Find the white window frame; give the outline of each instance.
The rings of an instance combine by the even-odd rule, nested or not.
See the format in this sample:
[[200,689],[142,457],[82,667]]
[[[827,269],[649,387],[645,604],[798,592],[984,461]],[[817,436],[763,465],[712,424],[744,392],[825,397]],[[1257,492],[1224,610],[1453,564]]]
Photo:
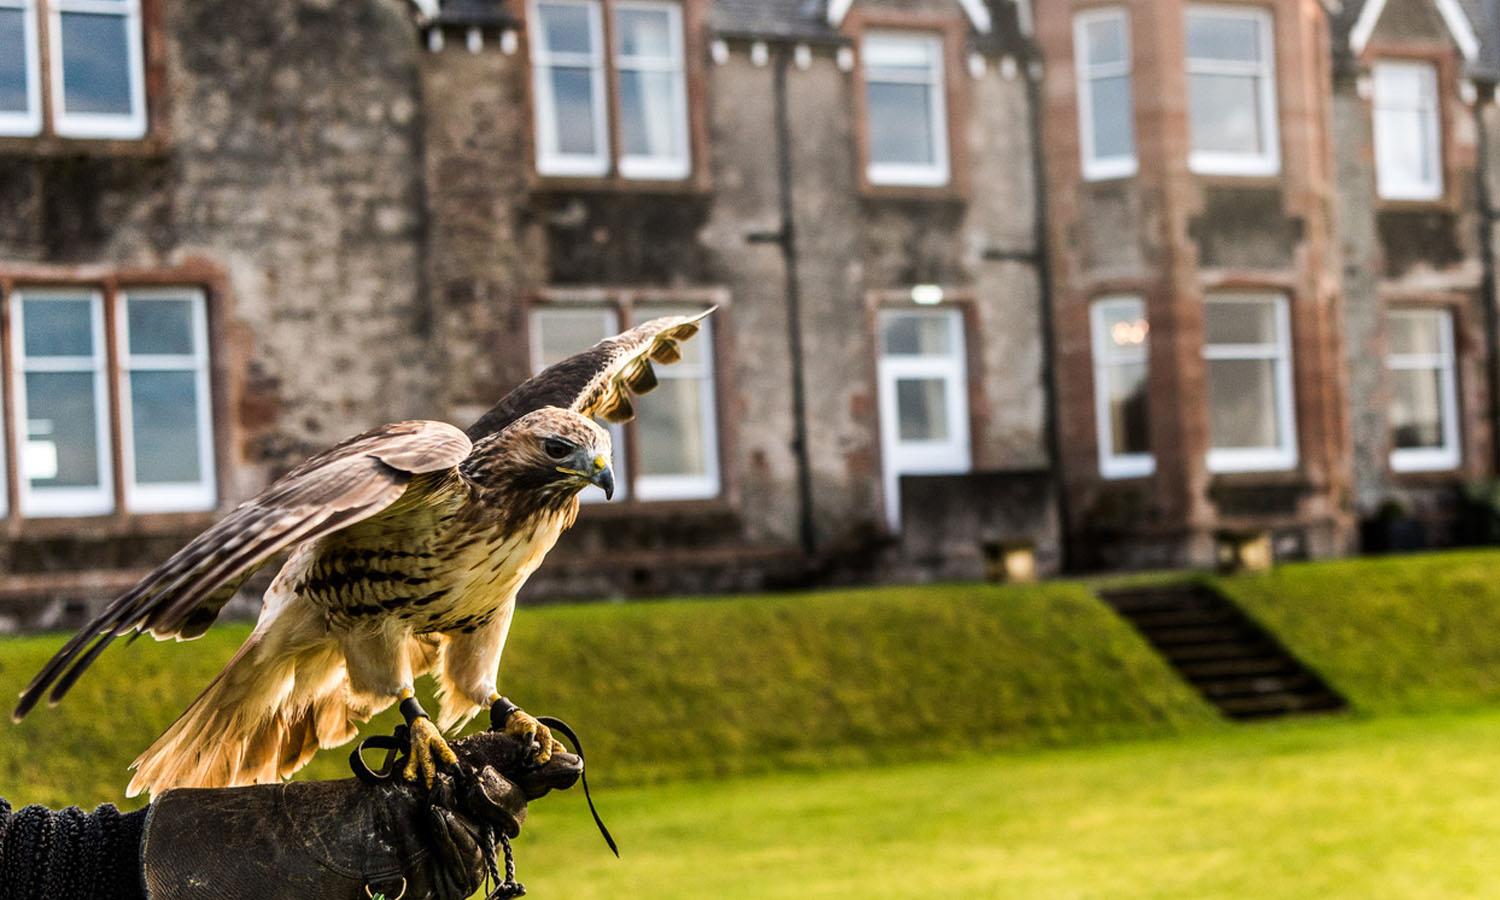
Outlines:
[[[879,29],[866,32],[865,46],[861,56],[864,67],[866,148],[869,155],[866,170],[867,179],[872,185],[897,186],[941,187],[950,183],[951,167],[948,129],[949,119],[946,91],[945,44],[942,35],[929,32]],[[870,128],[868,90],[870,83],[919,84],[928,87],[932,97],[929,126],[932,131],[934,164],[918,165],[906,163],[879,163],[874,158],[874,148]],[[933,65],[927,77],[906,79],[870,78],[869,43],[871,39],[926,43],[932,53]]]
[[[113,451],[109,426],[110,406],[107,353],[102,293],[96,289],[16,289],[11,294],[11,348],[16,387],[13,413],[14,431],[20,454],[18,462],[20,513],[28,517],[66,517],[110,514],[115,510],[113,483]],[[33,488],[25,471],[25,446],[28,439],[26,373],[31,372],[88,372],[94,375],[95,430],[98,483],[95,487],[53,487]],[[83,297],[90,298],[93,355],[89,357],[46,357],[32,360],[26,356],[24,342],[24,305],[25,301],[77,300]]]
[[1391,448],[1390,465],[1393,472],[1444,471],[1458,468],[1462,460],[1462,454],[1457,391],[1456,355],[1454,341],[1452,311],[1445,309],[1404,308],[1391,310],[1390,317],[1407,316],[1435,316],[1439,318],[1439,351],[1435,353],[1387,353],[1387,367],[1391,370],[1414,370],[1437,371],[1439,376],[1441,428],[1443,441],[1441,446],[1426,448]]
[[1119,295],[1101,298],[1093,303],[1090,310],[1093,353],[1096,431],[1100,472],[1105,479],[1119,479],[1147,477],[1155,473],[1154,453],[1115,453],[1110,388],[1114,368],[1121,365],[1147,364],[1149,374],[1149,338],[1137,346],[1121,347],[1113,343],[1106,332],[1106,312],[1112,307],[1129,307],[1140,320],[1146,320],[1145,302],[1140,296]]
[[[530,22],[534,23],[530,44],[535,114],[536,167],[540,174],[563,176],[603,176],[609,173],[612,142],[608,116],[609,96],[605,68],[607,61],[602,3],[598,0],[530,0]],[[590,70],[590,85],[594,96],[593,122],[596,138],[596,151],[592,154],[563,153],[553,146],[557,133],[558,113],[550,76],[552,67]],[[542,5],[579,7],[587,9],[592,53],[553,53],[546,47],[540,9]]]
[[27,57],[24,69],[26,79],[27,107],[25,111],[0,111],[0,136],[34,136],[40,133],[42,126],[42,105],[40,79],[39,40],[38,36],[36,0],[0,0],[0,9],[19,9],[22,15],[23,49]]
[[[538,374],[549,365],[543,348],[541,322],[548,317],[570,317],[582,319],[593,317],[602,325],[602,337],[609,337],[620,332],[619,312],[613,306],[577,306],[562,304],[533,306],[528,322],[531,366],[533,375]],[[620,500],[629,499],[634,492],[627,468],[626,435],[624,425],[600,422],[610,432],[613,454],[612,465],[616,482],[615,497]],[[602,503],[608,499],[599,487],[589,487],[579,494],[582,503]]]
[[[699,379],[701,417],[699,426],[702,431],[705,472],[692,475],[655,475],[637,474],[634,483],[636,497],[643,501],[706,499],[720,496],[721,484],[717,424],[716,393],[717,385],[714,355],[713,323],[707,319],[699,323],[700,332],[695,339],[702,360],[696,364],[685,359],[673,364],[654,367],[659,381],[693,378]],[[635,325],[649,320],[646,316],[637,315]],[[636,306],[663,306],[643,301]],[[640,402],[651,402],[648,396]],[[637,435],[641,426],[638,422],[636,428]]]
[[[59,136],[102,139],[139,139],[146,135],[148,123],[146,105],[144,67],[144,49],[139,0],[49,0],[49,21],[53,117],[54,129]],[[63,61],[61,17],[65,13],[107,14],[124,18],[126,22],[127,68],[130,85],[131,109],[130,114],[68,113],[66,109],[66,90]]]
[[[1430,62],[1415,60],[1381,60],[1374,64],[1372,72],[1372,120],[1378,192],[1382,199],[1425,201],[1441,199],[1444,191],[1444,172],[1441,97],[1437,67]],[[1415,113],[1422,116],[1425,129],[1423,148],[1431,164],[1432,177],[1426,180],[1405,178],[1405,173],[1393,171],[1388,156],[1381,150],[1385,145],[1383,138],[1387,131],[1382,113],[1386,112]],[[1383,74],[1390,76],[1398,73],[1415,74],[1418,78],[1421,97],[1415,109],[1406,106],[1392,107],[1390,97],[1382,98]]]
[[[929,309],[890,309],[879,311],[876,333],[878,397],[883,466],[884,505],[887,524],[893,533],[901,530],[900,478],[904,475],[941,474],[963,474],[972,469],[965,329],[961,309],[952,307]],[[950,433],[947,441],[902,441],[899,432],[896,381],[903,378],[942,379],[948,384],[945,396]],[[950,352],[946,355],[892,355],[885,352],[885,325],[895,318],[943,318],[948,326]]]
[[[1074,46],[1078,103],[1080,147],[1083,175],[1089,181],[1129,177],[1137,174],[1138,164],[1134,144],[1133,113],[1133,95],[1131,99],[1132,131],[1132,145],[1129,154],[1103,157],[1095,155],[1093,109],[1093,82],[1097,79],[1124,77],[1133,92],[1131,22],[1127,9],[1119,7],[1105,7],[1081,12],[1074,17]],[[1094,64],[1090,62],[1090,46],[1088,40],[1088,26],[1105,21],[1119,21],[1123,38],[1123,60],[1115,63]]]
[[1216,360],[1269,360],[1273,362],[1276,389],[1275,410],[1281,442],[1279,447],[1210,448],[1207,457],[1208,470],[1214,473],[1278,471],[1293,469],[1298,464],[1298,440],[1296,423],[1289,307],[1286,296],[1269,294],[1225,294],[1209,294],[1205,304],[1272,304],[1277,328],[1276,340],[1271,343],[1241,344],[1209,344],[1205,338],[1203,353],[1207,365]]
[[1264,150],[1254,153],[1190,150],[1189,166],[1192,171],[1201,174],[1256,176],[1274,175],[1280,171],[1280,158],[1276,77],[1276,48],[1271,14],[1266,10],[1249,6],[1193,3],[1187,7],[1187,17],[1197,14],[1252,21],[1257,26],[1262,54],[1255,62],[1197,59],[1185,54],[1189,85],[1194,74],[1256,77],[1259,90],[1260,131],[1264,141]]
[[[134,513],[201,511],[215,509],[217,502],[209,344],[206,300],[202,290],[175,288],[133,288],[119,292],[116,299],[117,351],[121,363],[120,390],[122,458],[127,509]],[[191,371],[195,373],[195,389],[198,401],[195,413],[199,438],[197,450],[200,478],[197,482],[138,484],[135,477],[135,434],[132,401],[132,375],[136,369],[150,371]],[[136,355],[130,352],[128,304],[132,298],[189,301],[192,312],[193,353]]]
[[655,0],[616,0],[612,8],[616,16],[620,10],[633,9],[667,13],[670,45],[669,57],[632,57],[620,53],[618,47],[613,48],[618,84],[620,72],[665,72],[672,75],[673,95],[672,124],[676,146],[682,149],[679,156],[644,156],[626,154],[622,138],[619,168],[622,177],[645,180],[677,180],[687,177],[691,171],[691,153],[685,64],[684,31],[680,3]]

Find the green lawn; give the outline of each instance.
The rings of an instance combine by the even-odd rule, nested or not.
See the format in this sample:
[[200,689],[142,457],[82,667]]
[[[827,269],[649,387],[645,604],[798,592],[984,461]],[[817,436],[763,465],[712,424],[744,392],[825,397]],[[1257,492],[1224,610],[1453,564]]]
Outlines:
[[623,859],[614,861],[596,835],[580,796],[552,796],[533,805],[531,822],[516,845],[521,879],[537,897],[770,898],[922,897],[1085,898],[1453,898],[1497,896],[1496,864],[1500,857],[1500,711],[1367,720],[1341,717],[1288,725],[1258,725],[1176,740],[1006,754],[816,774],[796,773],[732,780],[604,790],[596,799],[622,846]]

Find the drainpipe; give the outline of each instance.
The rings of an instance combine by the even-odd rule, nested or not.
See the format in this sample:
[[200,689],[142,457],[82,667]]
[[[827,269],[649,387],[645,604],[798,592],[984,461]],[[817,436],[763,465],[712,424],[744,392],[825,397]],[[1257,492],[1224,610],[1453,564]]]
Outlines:
[[1484,109],[1493,97],[1492,84],[1473,105],[1478,147],[1479,164],[1476,170],[1476,190],[1480,211],[1480,250],[1482,265],[1481,291],[1486,323],[1486,369],[1488,393],[1488,413],[1491,426],[1491,476],[1500,476],[1500,312],[1496,305],[1496,262],[1493,244],[1497,214],[1489,187],[1488,171],[1491,164],[1491,146],[1484,119]]
[[750,239],[776,243],[780,247],[784,265],[788,348],[792,364],[793,450],[797,465],[799,509],[799,534],[803,553],[810,559],[816,555],[817,547],[806,403],[806,375],[804,362],[799,269],[792,195],[791,129],[788,104],[787,72],[791,59],[790,48],[785,44],[778,46],[774,72],[775,136],[777,151],[780,228],[775,234],[755,235]]
[[1027,42],[1023,75],[1026,85],[1028,108],[1028,123],[1031,134],[1032,174],[1034,185],[1034,248],[1040,297],[1041,375],[1046,397],[1044,405],[1044,431],[1056,497],[1060,532],[1059,555],[1060,568],[1065,572],[1071,569],[1072,516],[1063,470],[1062,451],[1057,408],[1058,400],[1055,361],[1054,300],[1049,251],[1049,226],[1043,132],[1044,117],[1042,105],[1042,54],[1033,39]]

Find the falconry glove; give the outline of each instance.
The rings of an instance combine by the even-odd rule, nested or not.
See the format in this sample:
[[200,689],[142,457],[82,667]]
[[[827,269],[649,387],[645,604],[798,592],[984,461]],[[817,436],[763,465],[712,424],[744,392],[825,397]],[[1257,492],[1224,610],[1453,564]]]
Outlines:
[[396,778],[371,784],[355,779],[218,789],[169,790],[151,805],[141,852],[149,900],[263,900],[313,898],[465,900],[495,874],[495,845],[519,834],[529,801],[574,784],[582,774],[581,757],[559,752],[540,768],[527,765],[528,747],[511,735],[486,731],[454,743],[461,774],[440,773],[430,790]]

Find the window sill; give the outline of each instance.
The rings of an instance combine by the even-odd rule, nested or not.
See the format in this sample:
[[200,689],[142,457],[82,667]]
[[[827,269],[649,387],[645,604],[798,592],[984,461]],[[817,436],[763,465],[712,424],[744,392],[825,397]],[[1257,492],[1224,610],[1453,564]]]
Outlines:
[[533,171],[530,177],[530,191],[535,195],[591,193],[656,195],[664,196],[701,197],[710,193],[711,185],[706,175],[697,172],[682,179],[659,179],[629,178],[617,175],[597,176],[544,175]]
[[868,200],[877,200],[954,203],[966,203],[969,198],[953,183],[931,186],[911,184],[877,184],[866,181],[861,185],[861,195]]
[[168,143],[160,135],[148,135],[144,138],[132,139],[105,138],[99,139],[43,135],[27,137],[0,136],[0,156],[44,158],[83,157],[116,158],[159,158],[168,155]]
[[133,536],[156,536],[203,531],[220,519],[220,511],[201,512],[121,514],[82,517],[10,518],[4,527],[7,537],[15,540],[73,538],[84,540]]

